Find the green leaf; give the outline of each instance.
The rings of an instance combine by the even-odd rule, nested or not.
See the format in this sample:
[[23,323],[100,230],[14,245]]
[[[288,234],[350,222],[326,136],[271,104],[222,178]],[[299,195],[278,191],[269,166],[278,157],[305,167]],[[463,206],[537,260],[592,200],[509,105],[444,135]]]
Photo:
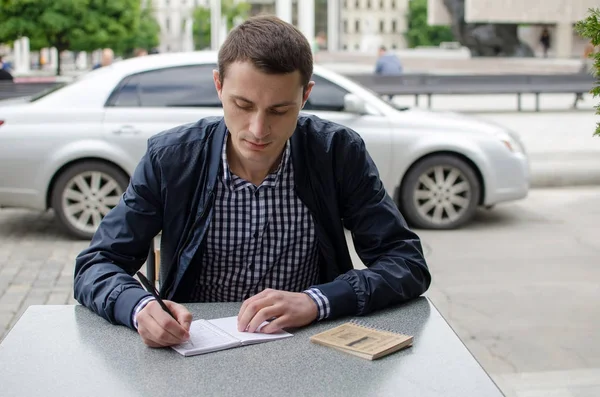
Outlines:
[[[593,73],[596,78],[596,83],[591,89],[592,96],[595,98],[600,96],[600,85],[598,78],[600,75],[600,51],[598,51],[598,47],[600,44],[600,9],[590,9],[589,14],[586,18],[576,23],[576,31],[584,38],[589,39],[592,45],[594,45],[596,50],[592,56],[594,60],[593,69]],[[600,123],[598,123],[594,134],[600,137]],[[600,105],[595,106],[596,114],[600,114]]]
[[[196,50],[208,49],[211,45],[211,26],[210,9],[205,7],[196,7],[193,12],[193,28],[194,46]],[[234,3],[233,0],[222,0],[221,4],[222,10],[221,8],[222,17],[225,17],[229,28],[232,28],[238,19],[243,20],[247,19],[251,8],[250,4],[245,2],[241,3]]]
[[[29,37],[31,49],[36,50],[46,47],[56,47],[59,52],[66,50],[90,52],[102,48],[112,48],[116,54],[122,54],[136,47],[151,48],[158,44],[159,27],[150,9],[142,10],[140,0],[0,0],[0,42],[12,42],[21,37]],[[60,75],[60,63],[56,72]]]
[[405,35],[407,41],[407,45],[411,48],[419,46],[437,46],[442,42],[454,41],[454,37],[450,28],[445,26],[430,26],[427,22],[427,0],[410,0],[407,15],[406,14],[408,25]]

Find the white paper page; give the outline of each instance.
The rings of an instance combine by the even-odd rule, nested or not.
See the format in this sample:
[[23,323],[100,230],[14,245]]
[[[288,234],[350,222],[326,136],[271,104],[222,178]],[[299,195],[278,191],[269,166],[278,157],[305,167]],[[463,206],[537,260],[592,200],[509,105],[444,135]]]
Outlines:
[[[269,334],[257,332],[253,333],[247,332],[239,332],[237,329],[237,316],[208,320],[210,322],[234,337],[240,340],[245,344],[265,342],[294,336],[292,334],[285,331],[281,331],[274,334]],[[259,328],[267,324],[269,322],[264,322]]]
[[190,340],[184,343],[177,345],[171,347],[182,355],[184,355],[205,353],[223,349],[234,346],[240,345],[240,341],[233,340],[232,338],[227,335],[223,335],[211,329],[207,321],[203,319],[192,321],[190,328]]

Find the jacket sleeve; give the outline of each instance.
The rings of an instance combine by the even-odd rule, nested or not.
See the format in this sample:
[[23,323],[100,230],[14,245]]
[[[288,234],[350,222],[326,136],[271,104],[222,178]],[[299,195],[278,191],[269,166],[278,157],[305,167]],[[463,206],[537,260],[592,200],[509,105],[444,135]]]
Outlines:
[[133,277],[146,260],[151,242],[161,229],[162,219],[160,176],[158,169],[152,162],[152,155],[149,149],[140,162],[131,178],[130,183],[117,206],[110,211],[102,220],[88,248],[81,252],[76,259],[74,278],[74,297],[82,304],[114,324],[122,324],[133,328],[131,316],[135,305],[143,298],[149,295]]
[[[363,140],[356,135],[346,146],[344,160],[337,161],[338,177],[338,200],[345,227],[351,232],[357,253],[367,268],[360,270],[353,269],[338,277],[334,283],[343,279],[349,284],[356,295],[356,314],[361,315],[417,297],[427,290],[431,282],[431,276],[426,263],[419,237],[410,230],[394,202],[386,192],[375,165],[365,147]],[[333,316],[333,308],[345,306],[340,302],[331,302]],[[332,299],[346,299],[343,295]],[[353,298],[346,301],[353,302]]]

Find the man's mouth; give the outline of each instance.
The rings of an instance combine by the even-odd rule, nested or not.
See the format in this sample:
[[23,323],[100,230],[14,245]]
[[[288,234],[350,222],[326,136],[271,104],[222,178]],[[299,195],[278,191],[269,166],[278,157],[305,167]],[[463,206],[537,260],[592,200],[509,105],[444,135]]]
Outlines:
[[246,141],[246,142],[251,148],[259,150],[262,149],[266,148],[269,144],[270,143],[255,143],[250,141]]

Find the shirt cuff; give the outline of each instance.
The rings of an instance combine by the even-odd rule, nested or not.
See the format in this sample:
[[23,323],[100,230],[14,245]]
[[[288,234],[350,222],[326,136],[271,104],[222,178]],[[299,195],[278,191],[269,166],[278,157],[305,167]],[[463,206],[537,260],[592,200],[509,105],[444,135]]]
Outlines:
[[156,299],[152,296],[148,296],[140,300],[136,306],[134,308],[132,316],[132,322],[135,329],[137,330],[138,326],[137,320],[137,316],[142,309],[151,301]]
[[330,314],[330,304],[328,298],[317,288],[314,287],[302,292],[306,293],[316,304],[318,309],[318,313],[317,320],[318,321],[328,318]]

